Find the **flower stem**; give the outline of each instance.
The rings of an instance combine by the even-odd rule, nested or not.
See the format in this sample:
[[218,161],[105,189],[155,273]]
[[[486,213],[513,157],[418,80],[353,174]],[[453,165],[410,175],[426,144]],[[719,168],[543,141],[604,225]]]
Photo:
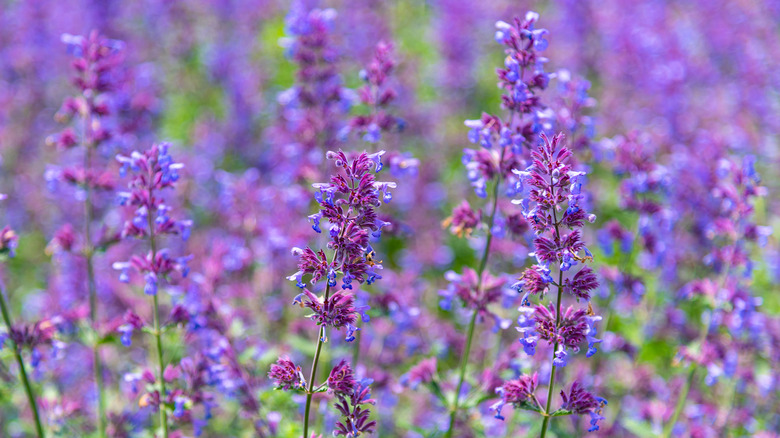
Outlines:
[[[98,426],[98,433],[101,438],[106,438],[106,417],[105,398],[103,380],[103,368],[99,348],[98,313],[98,302],[93,259],[94,251],[91,236],[91,223],[93,219],[92,210],[92,191],[91,182],[85,180],[84,221],[84,256],[86,261],[91,327],[94,333],[93,356],[93,372],[97,390]],[[91,129],[91,114],[85,118],[84,135],[84,146],[85,150],[84,161],[85,172],[89,172],[91,168],[93,144]]]
[[[545,438],[550,420],[550,413],[555,381],[555,376],[556,366],[554,365],[555,355],[558,349],[559,343],[555,341],[552,356],[552,363],[548,387],[547,397],[540,438]],[[563,270],[559,269],[559,277],[557,285],[556,320],[556,333],[560,325],[563,283]],[[552,212],[555,225],[555,232],[556,244],[559,245],[561,240],[556,210],[554,206]]]
[[[547,398],[540,437],[545,438],[550,419],[551,401],[552,401],[555,381],[555,376],[556,366],[552,364],[548,387]],[[556,327],[560,324],[560,316],[561,298],[562,288],[560,285],[558,288],[556,321]],[[553,352],[552,360],[554,361],[556,352],[558,348],[558,342],[555,342]],[[562,270],[559,274],[559,286],[562,281]]]
[[[311,404],[314,392],[314,388],[316,376],[316,372],[318,365],[321,352],[325,336],[325,328],[323,325],[319,331],[318,342],[313,360],[308,384],[303,425],[304,427],[304,432],[303,437],[308,437],[309,420]],[[329,297],[330,285],[326,287],[325,301],[326,303]]]
[[[460,402],[460,392],[465,379],[466,369],[469,361],[469,357],[479,309],[475,309],[472,314],[468,329],[466,346],[461,359],[458,383],[456,387],[451,408],[449,424],[445,437],[450,438],[453,436],[455,422]],[[493,191],[493,195],[491,213],[487,224],[486,237],[486,241],[483,253],[477,272],[477,292],[481,293],[483,273],[486,268],[492,242],[494,221],[496,215],[498,199],[498,194],[501,182],[501,172],[500,170],[504,155],[505,149],[502,149],[498,164],[499,171],[497,172],[496,181]]]
[[695,373],[697,368],[695,363],[691,363],[689,367],[689,372],[685,383],[680,392],[675,410],[670,420],[664,428],[663,437],[667,438],[671,437],[673,429],[682,411],[687,400],[687,396],[695,377]]
[[159,365],[158,376],[160,383],[160,408],[159,406],[161,428],[163,433],[163,438],[168,438],[167,412],[165,406],[166,389],[165,387],[163,354],[158,303],[158,296],[153,294],[154,320],[154,330],[156,341],[157,356]]
[[[16,342],[12,340],[14,353],[19,367],[21,379],[27,395],[28,400],[32,413],[38,438],[44,438],[44,434],[34,393],[28,377],[23,359],[20,350],[20,346],[16,345]],[[4,296],[4,288],[0,288],[0,309],[4,321],[10,334],[12,328],[12,322],[8,308]]]
[[[152,296],[153,302],[153,314],[154,334],[156,342],[156,346],[158,363],[158,375],[160,391],[159,416],[162,433],[163,438],[168,438],[168,428],[167,413],[165,405],[166,393],[164,374],[164,367],[161,326],[160,323],[158,294],[157,292]],[[154,228],[154,223],[150,210],[147,214],[147,219],[151,251],[152,263],[154,265],[156,257],[156,242]],[[153,206],[154,199],[152,190],[150,188],[149,193],[149,199]]]
[[474,333],[475,329],[478,310],[475,309],[472,314],[469,325],[466,346],[461,361],[458,383],[454,397],[450,417],[449,426],[446,437],[451,438],[454,430],[454,425],[457,412],[459,408],[460,394],[460,390],[465,379],[465,373],[468,362]]

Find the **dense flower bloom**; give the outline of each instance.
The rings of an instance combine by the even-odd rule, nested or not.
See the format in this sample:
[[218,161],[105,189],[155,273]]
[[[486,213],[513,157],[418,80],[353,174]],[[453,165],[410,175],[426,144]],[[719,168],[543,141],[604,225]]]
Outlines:
[[437,362],[436,357],[433,357],[421,360],[418,364],[414,365],[407,373],[402,376],[401,380],[405,385],[409,385],[411,388],[415,388],[421,384],[425,384],[431,382],[436,374]]
[[371,114],[355,116],[346,127],[340,133],[343,138],[351,130],[356,131],[363,134],[362,139],[370,143],[376,143],[382,139],[382,132],[388,132],[394,130],[402,131],[406,122],[388,113],[388,108],[396,97],[397,93],[389,84],[390,79],[396,64],[393,53],[393,43],[381,41],[376,45],[373,58],[369,63],[360,73],[360,77],[366,84],[357,91],[361,103],[371,109]]
[[[534,241],[537,264],[524,272],[516,286],[530,293],[544,292],[555,280],[549,273],[551,264],[559,264],[561,275],[579,264],[592,260],[592,255],[583,242],[580,230],[585,219],[592,223],[596,216],[587,214],[580,202],[583,197],[581,190],[584,173],[571,170],[566,160],[572,155],[565,146],[559,146],[563,139],[562,135],[556,135],[551,141],[543,134],[544,144],[532,153],[533,164],[523,171],[514,170],[520,178],[518,185],[529,185],[528,196],[515,202],[521,206],[525,217],[534,229],[537,236]],[[592,270],[584,265],[571,277],[567,277],[561,287],[572,295],[589,300],[590,292],[598,286],[598,282]],[[574,230],[566,234],[561,231],[564,226]],[[563,204],[567,205],[566,210],[561,212]]]
[[587,413],[590,415],[592,427],[587,431],[591,432],[599,429],[598,422],[604,418],[601,414],[602,409],[608,403],[605,399],[596,396],[585,390],[576,380],[572,385],[568,395],[563,391],[560,392],[563,402],[562,409],[568,410],[575,414],[580,415]]
[[[293,87],[279,94],[277,100],[282,105],[285,130],[289,133],[290,141],[285,147],[288,156],[299,156],[297,173],[301,176],[317,176],[316,168],[321,158],[321,154],[336,145],[339,134],[345,123],[344,119],[354,99],[350,90],[343,88],[338,71],[339,55],[331,39],[334,22],[337,14],[334,9],[307,9],[303,2],[295,2],[291,8],[285,22],[288,36],[279,40],[280,45],[285,48],[286,55],[297,64],[296,83]],[[286,166],[290,164],[280,163]]]
[[[348,159],[343,151],[327,153],[328,157],[339,168],[339,172],[332,176],[330,183],[318,183],[313,185],[317,191],[314,196],[320,206],[320,211],[310,216],[313,230],[321,234],[321,219],[327,219],[330,224],[328,248],[335,252],[330,261],[323,250],[293,248],[292,253],[299,258],[299,271],[286,278],[305,290],[295,298],[294,303],[312,309],[315,313],[311,316],[318,324],[336,328],[347,327],[347,340],[354,340],[356,318],[359,313],[368,322],[367,306],[355,306],[355,297],[346,290],[352,288],[352,282],[371,284],[381,277],[377,272],[382,266],[369,242],[370,236],[378,237],[378,232],[389,223],[378,219],[375,209],[381,205],[380,193],[385,203],[390,201],[391,197],[388,189],[396,187],[394,182],[377,182],[371,170],[377,171],[381,169],[381,157],[384,151],[373,154],[362,153],[352,160]],[[315,284],[324,277],[327,281],[327,291],[324,297],[320,298],[304,288],[303,275],[311,276],[310,283]],[[330,288],[336,287],[341,276],[341,290],[331,294]]]
[[[120,155],[116,158],[122,165],[120,173],[124,175],[131,169],[133,175],[128,185],[131,191],[119,193],[119,201],[122,206],[134,208],[134,218],[125,222],[123,237],[151,238],[167,234],[179,235],[184,240],[188,239],[192,224],[191,220],[175,220],[170,217],[171,207],[167,205],[161,193],[164,189],[173,188],[179,177],[178,171],[182,168],[182,164],[174,162],[168,152],[169,144],[164,143],[150,147],[145,153],[134,152],[130,157]],[[132,268],[144,276],[145,283],[144,292],[149,295],[157,295],[159,281],[178,271],[182,277],[186,277],[189,271],[188,262],[192,256],[171,257],[168,250],[154,247],[146,256],[133,256],[129,262],[114,262],[113,267],[120,272],[120,281],[129,282],[129,270]]]
[[353,371],[350,365],[347,361],[342,359],[331,371],[327,380],[328,390],[340,396],[347,396],[351,394],[358,382],[355,380]]
[[337,422],[335,431],[333,432],[334,436],[344,436],[347,438],[354,438],[364,434],[374,433],[377,422],[373,420],[369,421],[370,411],[363,405],[373,405],[377,402],[371,398],[370,385],[373,382],[369,379],[364,379],[356,383],[352,391],[348,394],[338,395],[338,400],[335,406],[343,418]]
[[72,64],[75,74],[73,82],[80,92],[76,97],[67,97],[54,118],[60,123],[69,123],[75,117],[78,121],[72,123],[74,127],[67,127],[60,133],[47,137],[47,143],[55,146],[62,151],[79,146],[83,146],[86,157],[82,164],[68,167],[52,173],[58,179],[83,189],[87,187],[103,191],[113,190],[115,184],[113,174],[103,166],[95,166],[93,160],[99,157],[92,152],[112,139],[114,129],[109,117],[116,111],[110,96],[121,84],[121,75],[118,70],[123,60],[123,50],[124,44],[120,41],[108,39],[94,30],[88,37],[63,34],[61,40],[67,45],[69,53],[76,57]]
[[480,210],[474,211],[471,207],[468,202],[464,200],[463,202],[453,209],[452,215],[442,222],[442,226],[449,229],[451,232],[459,237],[470,237],[470,236],[474,229],[478,228],[481,222],[482,211]]
[[560,317],[560,321],[556,324],[556,310],[551,303],[548,307],[540,305],[535,307],[534,317],[536,321],[536,329],[542,339],[547,340],[551,345],[553,343],[566,346],[578,350],[580,343],[585,340],[586,333],[588,329],[588,325],[585,317],[586,311],[582,309],[575,310],[571,306],[567,308],[566,312]]
[[491,406],[491,410],[495,410],[495,418],[502,420],[506,419],[501,415],[501,411],[505,404],[510,404],[517,408],[539,410],[539,405],[534,393],[538,385],[538,376],[535,372],[532,376],[523,375],[518,379],[511,380],[504,382],[503,386],[496,389],[496,393],[502,397],[500,401]]
[[267,376],[274,381],[277,388],[285,390],[305,388],[306,382],[300,367],[295,364],[289,359],[281,356],[274,365],[273,363]]
[[359,314],[364,322],[371,320],[366,313],[368,306],[355,306],[355,298],[353,294],[347,291],[338,291],[331,295],[325,301],[325,297],[317,297],[305,288],[302,293],[297,296],[294,302],[312,310],[314,312],[309,317],[319,325],[339,329],[346,326],[346,339],[349,343],[355,339],[354,333],[360,329],[355,326]]

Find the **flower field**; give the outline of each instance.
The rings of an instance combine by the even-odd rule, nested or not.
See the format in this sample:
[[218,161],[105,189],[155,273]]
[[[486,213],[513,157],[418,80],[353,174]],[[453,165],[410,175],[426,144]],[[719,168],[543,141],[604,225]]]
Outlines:
[[201,437],[323,438],[328,436],[430,438],[531,437],[780,437],[780,75],[780,4],[771,0],[558,0],[554,1],[362,0],[0,1],[0,437],[180,438]]

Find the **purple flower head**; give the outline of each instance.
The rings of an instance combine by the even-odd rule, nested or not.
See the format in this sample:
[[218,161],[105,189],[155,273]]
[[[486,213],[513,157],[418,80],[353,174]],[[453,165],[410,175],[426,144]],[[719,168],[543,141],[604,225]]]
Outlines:
[[[126,238],[130,237],[156,239],[163,235],[178,235],[186,240],[192,225],[190,220],[175,220],[170,217],[171,208],[165,201],[162,195],[163,191],[174,187],[179,178],[178,172],[183,166],[173,161],[168,152],[169,144],[163,143],[152,147],[143,153],[133,152],[130,157],[119,155],[117,159],[125,169],[132,171],[132,176],[128,186],[130,191],[120,197],[123,206],[128,209],[133,209],[134,214],[132,219],[125,222],[122,236]],[[148,295],[157,295],[160,279],[171,279],[171,274],[178,273],[182,278],[187,276],[189,272],[188,263],[192,256],[171,258],[168,249],[154,247],[145,257],[133,256],[129,262],[115,262],[112,267],[120,272],[120,281],[129,282],[129,271],[131,267],[144,276],[145,283],[144,292]]]
[[348,438],[353,438],[361,435],[374,433],[376,425],[376,421],[369,421],[370,412],[364,405],[373,405],[377,402],[369,397],[371,396],[370,389],[371,379],[365,379],[356,383],[352,392],[347,395],[338,394],[338,400],[335,406],[343,418],[336,423],[336,427],[333,433],[334,436],[344,436]]
[[586,318],[586,311],[583,309],[575,309],[570,306],[561,317],[559,323],[557,323],[555,307],[551,303],[549,307],[538,305],[535,307],[534,318],[536,322],[536,330],[539,334],[540,338],[546,340],[551,344],[555,343],[572,348],[576,351],[579,349],[579,345],[586,339],[586,334],[588,330],[588,322]]
[[361,283],[366,282],[371,283],[380,276],[375,272],[382,266],[369,242],[370,235],[376,237],[381,228],[389,224],[378,219],[376,209],[381,205],[380,194],[386,203],[390,200],[389,190],[397,185],[393,182],[377,182],[372,171],[377,172],[383,167],[380,158],[384,151],[373,154],[362,153],[350,160],[343,151],[327,153],[327,157],[334,162],[339,171],[331,176],[331,182],[314,184],[315,198],[321,207],[319,212],[309,216],[315,231],[320,231],[321,220],[326,219],[331,225],[327,247],[336,253],[330,260],[323,249],[316,251],[308,247],[304,249],[294,248],[293,255],[298,257],[299,271],[287,278],[303,288],[302,276],[309,275],[313,284],[326,277],[330,287],[337,286],[337,277],[341,276],[342,288],[351,290],[353,282]]
[[442,226],[449,229],[453,234],[459,237],[470,237],[472,232],[480,225],[482,213],[481,210],[474,211],[471,207],[468,202],[464,200],[461,204],[454,208],[451,216],[447,218],[442,222]]
[[491,304],[501,302],[504,297],[504,287],[506,283],[506,277],[494,277],[486,269],[482,274],[482,278],[478,279],[476,271],[470,268],[464,268],[463,274],[459,275],[450,270],[444,276],[450,282],[445,290],[439,290],[440,306],[446,310],[452,310],[452,300],[457,297],[465,308],[477,311],[482,320],[495,320],[494,332],[509,327],[511,320],[505,320],[490,309]]
[[[302,2],[296,2],[292,6],[285,22],[288,36],[279,40],[287,56],[297,65],[296,82],[293,87],[279,94],[278,100],[282,107],[281,111],[285,133],[284,141],[288,141],[287,148],[300,156],[296,177],[303,177],[319,174],[318,167],[321,151],[335,147],[347,128],[344,120],[354,99],[351,90],[343,89],[338,66],[340,56],[332,40],[333,23],[337,15],[335,9],[307,9]],[[279,163],[285,166],[289,164]]]
[[347,333],[346,338],[348,342],[355,339],[354,334],[359,329],[354,325],[357,321],[358,316],[362,315],[365,323],[367,320],[365,312],[367,306],[359,308],[355,308],[355,298],[353,294],[345,290],[339,290],[329,296],[325,302],[325,297],[317,297],[305,288],[302,293],[297,297],[294,303],[310,309],[314,312],[309,317],[319,325],[339,329],[345,326]]
[[343,397],[351,394],[357,384],[352,368],[347,361],[342,359],[339,364],[332,369],[327,380],[328,391]]
[[421,360],[418,364],[414,365],[401,379],[404,384],[414,389],[421,384],[432,382],[436,374],[437,362],[436,357],[432,357]]
[[590,300],[590,292],[598,287],[598,280],[592,269],[588,266],[583,266],[573,277],[564,279],[564,290],[579,298]]
[[591,416],[591,423],[592,427],[588,430],[590,432],[598,430],[598,422],[604,418],[601,414],[603,407],[607,405],[607,400],[596,396],[585,390],[576,380],[572,385],[568,395],[563,391],[560,393],[563,400],[562,409],[570,411],[574,414],[579,415],[587,413]]
[[296,365],[292,361],[285,357],[280,357],[274,365],[273,363],[267,376],[274,381],[278,389],[286,390],[297,389],[303,389],[306,385],[306,381],[301,370],[301,367]]
[[135,330],[140,330],[146,325],[142,318],[130,310],[127,310],[123,318],[126,323],[121,325],[117,328],[121,335],[120,341],[124,346],[129,347],[132,341],[132,336]]
[[360,102],[371,109],[371,113],[366,115],[360,115],[353,117],[345,131],[354,131],[362,134],[364,142],[375,143],[381,140],[383,132],[398,131],[403,130],[404,121],[390,114],[388,109],[397,94],[389,83],[395,64],[393,49],[393,44],[385,41],[380,41],[375,48],[374,57],[366,67],[360,71],[360,77],[366,84],[357,91]]
[[535,372],[532,376],[524,375],[517,379],[507,381],[500,387],[496,389],[496,393],[501,396],[501,400],[495,404],[491,406],[491,410],[496,410],[495,418],[502,420],[506,419],[501,415],[501,411],[504,405],[509,404],[513,405],[515,408],[537,410],[539,406],[534,394],[538,384],[538,376]]

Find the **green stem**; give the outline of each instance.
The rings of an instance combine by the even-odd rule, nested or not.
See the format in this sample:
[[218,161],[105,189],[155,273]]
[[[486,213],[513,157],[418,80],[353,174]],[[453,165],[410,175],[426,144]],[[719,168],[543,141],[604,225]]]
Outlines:
[[457,412],[459,408],[460,392],[465,379],[465,374],[469,359],[469,354],[470,352],[478,314],[478,310],[475,309],[472,314],[469,325],[465,350],[462,357],[460,367],[458,383],[456,387],[456,391],[453,400],[453,404],[450,415],[449,426],[446,437],[452,437]]
[[695,373],[697,368],[695,364],[691,363],[689,367],[689,372],[685,383],[680,392],[675,410],[670,420],[665,427],[663,433],[663,438],[670,438],[674,427],[677,422],[687,400],[687,396],[695,377]]
[[[556,366],[554,365],[555,355],[558,349],[559,344],[556,340],[552,354],[552,364],[548,386],[547,398],[540,437],[545,438],[550,420],[551,402],[552,402],[555,380],[555,376]],[[563,271],[559,269],[559,279],[557,284],[556,321],[556,331],[560,326],[563,283]],[[560,246],[561,237],[555,206],[552,210],[555,227],[556,244]]]
[[[156,346],[158,363],[158,376],[160,391],[160,399],[159,410],[160,426],[163,434],[163,438],[168,438],[168,431],[167,412],[165,404],[166,395],[166,391],[164,375],[164,365],[161,328],[159,312],[159,303],[157,291],[153,296],[153,314],[154,334],[156,342]],[[147,211],[147,222],[149,230],[152,263],[154,263],[156,258],[156,244],[154,228],[154,223],[151,211]],[[151,205],[154,205],[153,191],[149,189],[149,201]]]
[[[103,378],[103,369],[99,349],[98,312],[98,302],[93,259],[94,251],[91,238],[92,206],[92,188],[89,181],[85,181],[84,220],[84,255],[86,260],[91,326],[94,333],[93,356],[93,372],[97,390],[98,424],[98,433],[101,438],[106,438],[106,414]],[[92,153],[93,145],[91,131],[91,114],[85,118],[84,135],[84,145],[85,149],[84,166],[87,172],[91,169]]]
[[325,335],[324,327],[321,327],[319,333],[319,337],[313,361],[307,391],[307,397],[305,406],[304,423],[304,437],[308,437],[310,411],[313,394],[314,383],[316,376],[316,372],[322,347],[324,343],[323,339]]
[[[316,373],[325,336],[325,328],[323,325],[319,331],[318,342],[313,360],[308,384],[303,425],[304,425],[304,433],[303,437],[308,437],[309,421],[311,404],[314,392],[314,388],[316,376]],[[325,298],[324,303],[329,299],[330,285],[329,284],[326,288]]]
[[154,330],[156,342],[157,355],[159,367],[158,372],[158,376],[160,383],[160,408],[159,406],[161,428],[162,428],[164,438],[168,438],[167,410],[166,412],[165,404],[166,390],[164,376],[164,367],[163,354],[160,323],[158,301],[158,297],[156,293],[153,297],[154,317]]
[[[453,436],[455,422],[460,402],[460,392],[465,379],[466,369],[469,361],[469,357],[479,309],[475,309],[472,314],[468,329],[466,346],[461,359],[458,384],[456,386],[451,408],[449,424],[445,437],[450,438]],[[500,168],[503,161],[505,149],[502,149],[501,155],[499,159],[499,172],[497,172],[496,181],[493,191],[493,195],[491,213],[487,223],[486,238],[485,246],[483,252],[477,272],[477,293],[479,294],[482,289],[482,278],[487,265],[493,236],[492,232],[497,208],[499,190],[501,182],[501,175]]]
[[[19,367],[21,379],[27,395],[28,400],[33,416],[38,438],[44,438],[44,434],[34,393],[27,374],[25,365],[21,354],[20,347],[12,339],[14,353]],[[4,288],[0,288],[0,309],[2,312],[2,316],[10,334],[12,328],[12,321],[5,301],[4,292]]]

